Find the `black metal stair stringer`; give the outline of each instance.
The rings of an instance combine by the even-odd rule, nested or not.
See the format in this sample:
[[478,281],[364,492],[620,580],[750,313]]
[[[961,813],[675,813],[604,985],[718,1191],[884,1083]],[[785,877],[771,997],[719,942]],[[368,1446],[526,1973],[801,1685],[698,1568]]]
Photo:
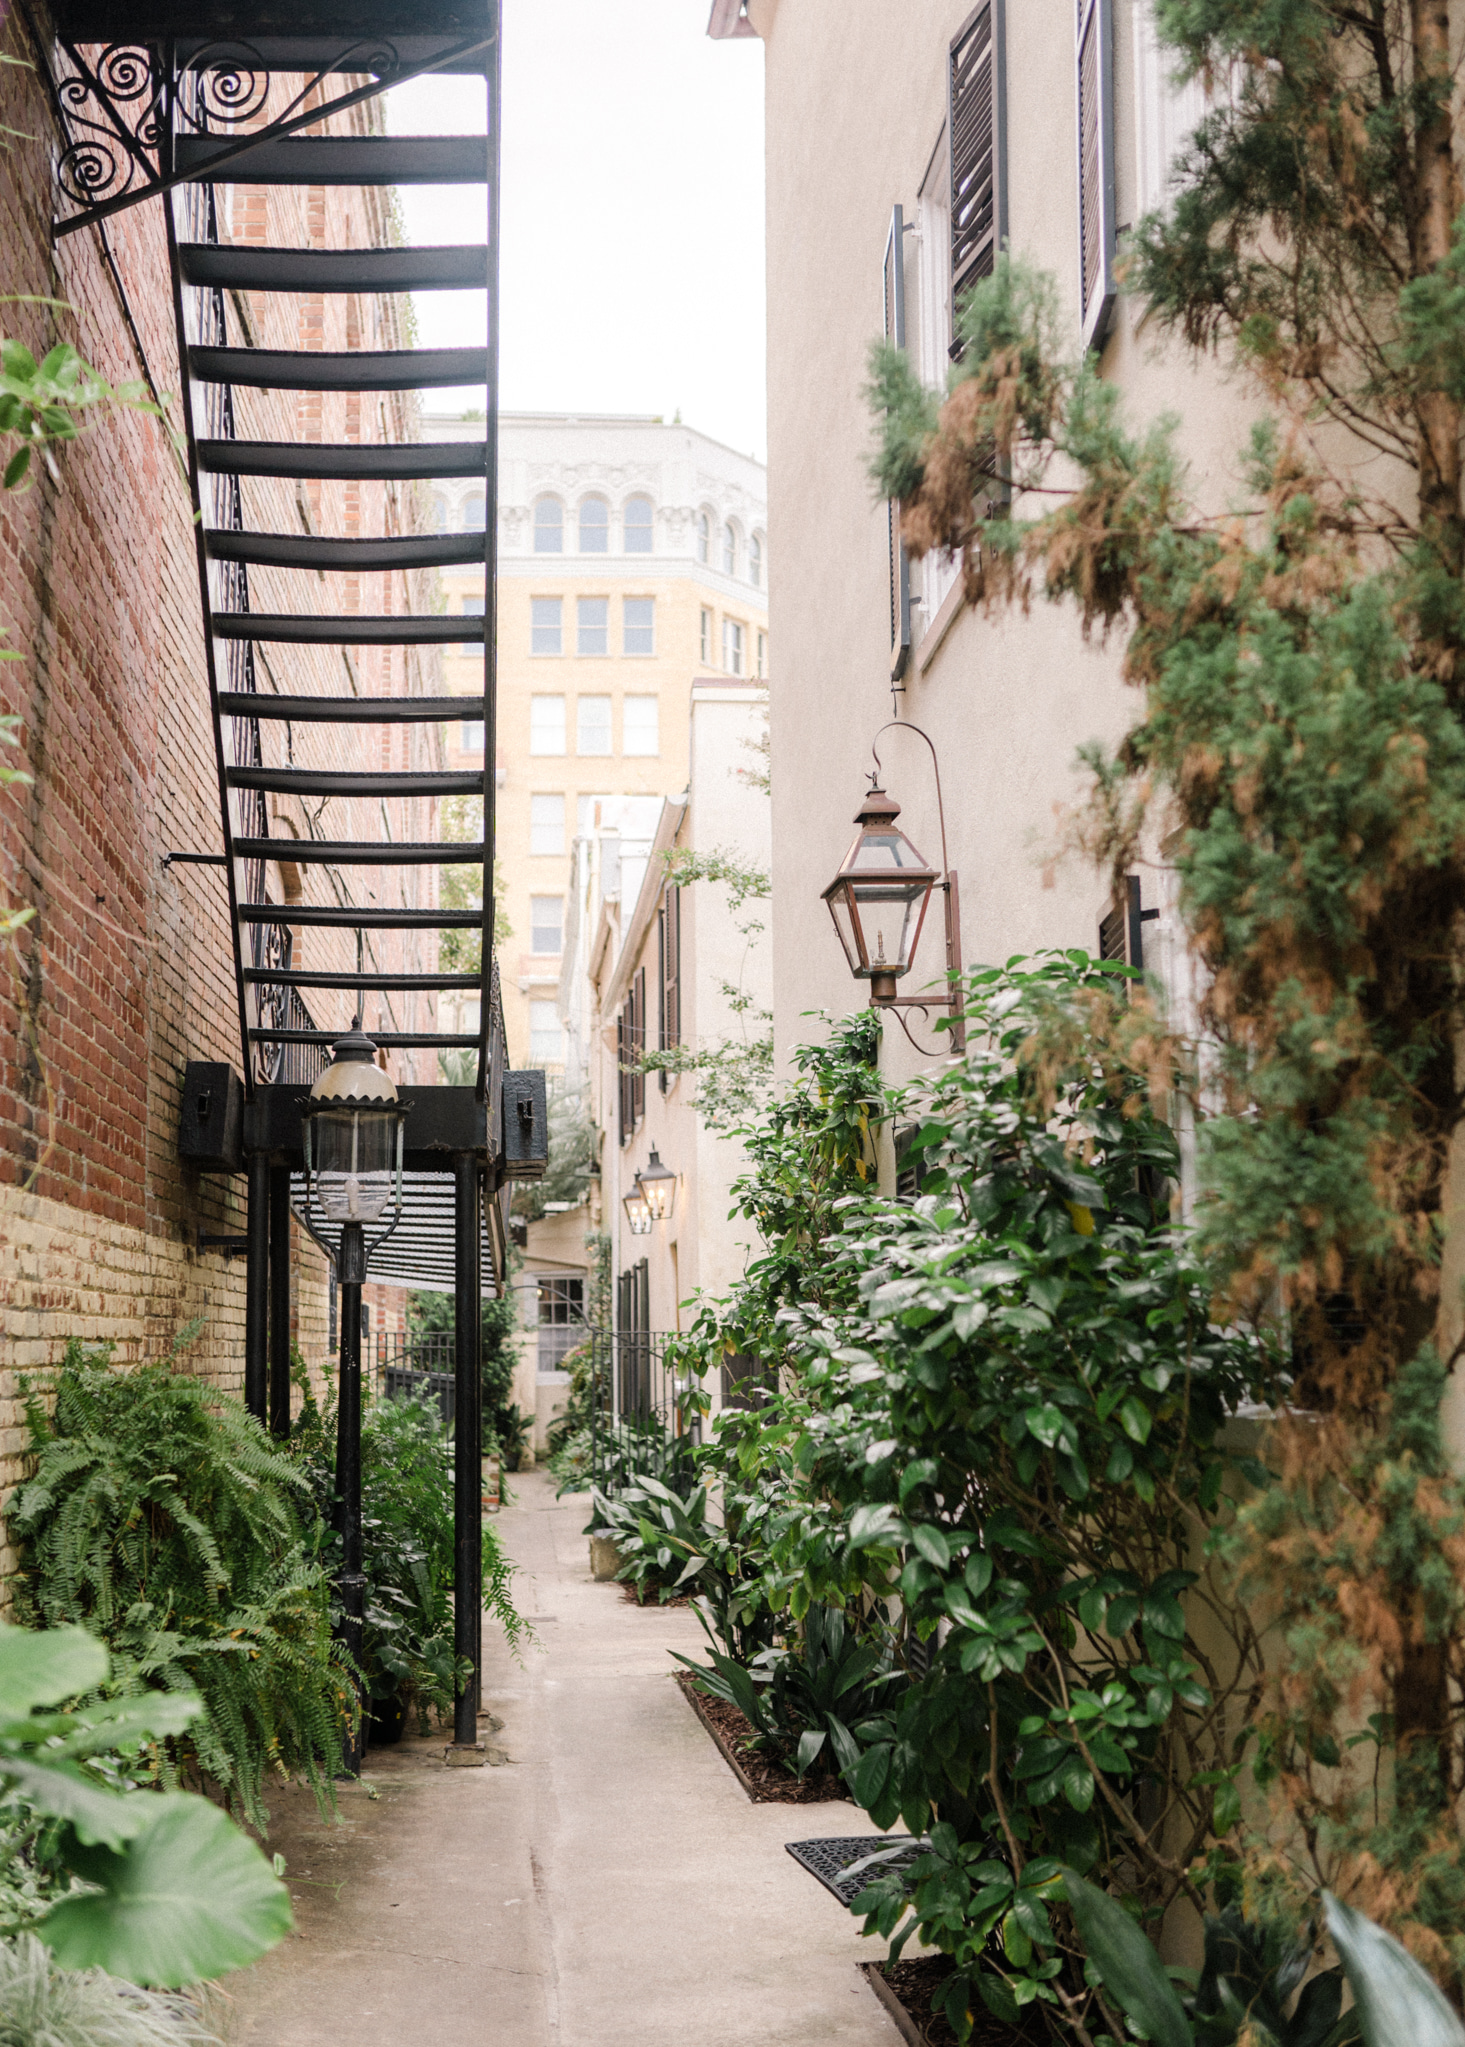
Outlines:
[[[494,701],[492,649],[497,311],[491,291],[485,349],[320,351],[242,348],[230,337],[224,307],[228,292],[392,294],[418,290],[487,290],[497,268],[497,39],[486,65],[491,89],[487,137],[300,136],[266,141],[238,157],[238,120],[216,133],[183,132],[209,125],[198,86],[182,130],[173,129],[159,173],[165,189],[188,432],[232,924],[247,1087],[260,1078],[309,1081],[331,1039],[305,1008],[301,992],[480,992],[478,1033],[409,1030],[378,1033],[384,1046],[477,1049],[480,1095],[504,1066],[491,941],[492,774],[301,768],[293,764],[288,725],[386,726],[482,715],[491,760]],[[489,188],[489,246],[292,248],[222,241],[213,190],[222,183],[304,186],[486,182]],[[488,513],[482,534],[383,534],[373,537],[257,532],[245,525],[241,478],[385,481],[482,476]],[[483,440],[439,444],[243,440],[236,429],[233,388],[356,393],[434,388],[483,380],[488,400]],[[443,645],[481,640],[486,648],[483,698],[310,697],[279,690],[279,657],[270,666],[271,692],[258,688],[256,648]],[[484,562],[486,617],[259,611],[251,603],[248,568],[327,573],[427,569]],[[483,797],[482,839],[394,839],[384,810],[385,838],[282,836],[268,829],[266,795],[321,798]],[[484,903],[477,912],[352,902],[349,870],[463,866],[481,867]],[[479,929],[483,962],[479,974],[367,971],[360,950],[368,932]],[[357,932],[357,973],[303,967],[292,960],[292,933],[313,929]],[[265,881],[274,863],[293,871],[328,868],[338,902],[272,904]],[[287,720],[287,766],[266,765],[260,727]],[[289,41],[270,45],[282,68],[294,69]],[[175,114],[189,81],[173,79]]]

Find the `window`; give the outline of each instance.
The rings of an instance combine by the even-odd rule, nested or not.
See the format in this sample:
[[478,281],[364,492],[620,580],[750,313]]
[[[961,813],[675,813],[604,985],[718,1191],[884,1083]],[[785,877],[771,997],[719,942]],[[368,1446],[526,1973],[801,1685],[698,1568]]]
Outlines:
[[[671,885],[665,891],[659,916],[658,943],[660,989],[658,1047],[662,1051],[673,1050],[681,1044],[680,983],[680,890]],[[667,1093],[672,1077],[664,1070],[658,1075],[661,1092]]]
[[448,516],[446,500],[441,496],[435,495],[431,502],[431,511],[432,527],[434,531],[443,532],[447,527]]
[[583,695],[578,698],[577,711],[577,753],[583,756],[608,756],[613,752],[611,698],[607,695]]
[[948,79],[948,118],[950,181],[950,298],[954,328],[956,302],[975,283],[993,272],[997,253],[1007,238],[1005,111],[1001,87],[1004,71],[1002,0],[985,0],[950,45]]
[[538,1313],[537,1372],[542,1373],[558,1370],[564,1357],[585,1339],[584,1278],[565,1275],[538,1275]]
[[750,538],[748,556],[748,579],[753,586],[761,588],[763,569],[763,551],[761,539],[756,534]]
[[480,495],[474,495],[467,498],[464,504],[463,525],[465,530],[483,531],[485,527],[485,498]]
[[711,542],[711,522],[707,512],[701,511],[695,517],[695,536],[696,558],[699,563],[710,564]]
[[532,794],[530,812],[530,852],[532,856],[562,855],[564,851],[565,799],[564,794]]
[[1135,144],[1138,184],[1135,212],[1139,216],[1162,208],[1171,197],[1170,184],[1173,163],[1207,113],[1207,95],[1203,79],[1197,77],[1180,86],[1173,82],[1174,55],[1158,41],[1151,3],[1134,9]]
[[563,898],[559,896],[532,896],[531,901],[531,953],[542,956],[558,956],[563,950]]
[[530,1036],[530,1063],[537,1065],[560,1063],[563,1057],[563,1034],[556,1000],[535,999],[529,1002]]
[[[889,585],[890,677],[893,684],[900,681],[907,669],[912,641],[910,564],[900,535],[900,506],[894,498],[887,501],[887,560]],[[907,345],[905,306],[905,242],[903,209],[898,203],[893,209],[882,262],[884,338],[888,346],[904,353]]]
[[763,680],[767,679],[767,633],[760,630],[757,635],[756,650],[757,667],[756,671],[758,679]]
[[653,695],[627,695],[623,702],[623,753],[628,756],[655,757],[659,752],[659,698]]
[[700,612],[700,660],[704,666],[710,666],[712,661],[712,638],[713,616],[710,609],[702,608]]
[[[485,600],[481,598],[463,598],[461,610],[463,616],[480,619],[485,617]],[[484,653],[484,640],[481,631],[477,638],[466,640],[460,644],[458,651],[465,656],[482,658]]]
[[485,748],[485,721],[481,720],[473,721],[465,720],[459,722],[459,750],[465,753],[483,755]]
[[730,523],[723,525],[721,541],[721,563],[723,572],[729,576],[736,575],[737,557],[737,533],[735,527]]
[[645,1076],[638,1063],[645,1050],[646,1032],[646,969],[637,970],[617,1022],[619,1140],[623,1145],[630,1139],[645,1113]]
[[566,752],[566,701],[564,695],[533,695],[531,699],[530,754],[543,756],[562,755]]
[[562,652],[562,600],[558,598],[531,598],[531,654],[543,656],[559,656]]
[[1078,13],[1079,272],[1083,341],[1094,348],[1103,342],[1114,300],[1114,164],[1111,18],[1109,0],[1082,0]]
[[623,545],[625,553],[649,553],[653,551],[653,506],[648,498],[637,496],[627,501],[623,518]]
[[534,549],[535,553],[558,554],[563,551],[563,511],[557,500],[543,497],[536,504],[534,514]]
[[744,647],[744,629],[740,623],[725,619],[723,623],[723,668],[727,673],[737,676],[743,675]]
[[623,600],[623,654],[627,656],[650,656],[654,654],[654,598],[627,598]]
[[597,498],[588,498],[581,504],[579,515],[579,552],[605,554],[609,544],[609,512],[605,501]]
[[582,657],[604,656],[608,654],[608,622],[609,600],[605,598],[592,598],[582,597],[577,599],[577,654]]

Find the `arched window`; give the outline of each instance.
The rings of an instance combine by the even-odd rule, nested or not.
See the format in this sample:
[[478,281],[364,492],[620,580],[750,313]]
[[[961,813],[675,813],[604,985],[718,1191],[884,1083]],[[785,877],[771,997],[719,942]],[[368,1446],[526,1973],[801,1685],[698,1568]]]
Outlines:
[[541,498],[534,507],[534,549],[535,553],[558,554],[563,551],[563,512],[559,502],[551,498]]
[[711,529],[709,515],[704,510],[696,515],[695,528],[697,562],[705,564],[710,563],[710,539]]
[[730,522],[722,527],[721,546],[721,565],[724,573],[730,576],[736,574],[737,558],[737,531]]
[[584,553],[604,553],[608,551],[609,529],[609,510],[604,500],[591,497],[582,502],[579,513],[579,552]]
[[467,497],[464,503],[463,518],[464,529],[470,531],[483,531],[485,526],[485,497],[478,495]]
[[756,587],[761,587],[763,572],[763,551],[761,539],[756,534],[750,537],[748,555],[748,580]]
[[440,532],[446,530],[447,524],[447,507],[445,499],[440,495],[435,495],[432,500],[431,508],[432,524],[433,530]]
[[637,495],[626,502],[623,519],[623,546],[626,553],[648,553],[653,551],[653,506],[648,498]]

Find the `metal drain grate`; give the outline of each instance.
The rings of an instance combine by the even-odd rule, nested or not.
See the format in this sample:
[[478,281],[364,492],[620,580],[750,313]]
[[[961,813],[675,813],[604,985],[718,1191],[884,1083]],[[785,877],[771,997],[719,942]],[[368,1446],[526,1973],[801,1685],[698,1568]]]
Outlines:
[[[785,1844],[786,1852],[813,1875],[847,1907],[876,1876],[904,1867],[915,1856],[922,1844],[912,1836],[867,1836],[835,1837]],[[909,1853],[863,1870],[851,1877],[844,1875],[845,1870],[884,1849],[908,1846]]]

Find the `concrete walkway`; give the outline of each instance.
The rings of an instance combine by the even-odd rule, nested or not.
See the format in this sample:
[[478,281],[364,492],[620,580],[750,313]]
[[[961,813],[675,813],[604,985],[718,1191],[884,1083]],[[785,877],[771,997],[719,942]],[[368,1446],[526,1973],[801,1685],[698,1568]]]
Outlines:
[[485,1705],[503,1727],[485,1735],[510,1760],[478,1771],[443,1768],[443,1736],[370,1753],[362,1786],[342,1790],[339,1821],[320,1822],[310,1798],[293,1789],[274,1798],[270,1846],[285,1855],[298,1931],[262,1962],[228,1981],[238,2047],[729,2047],[813,2047],[813,2043],[892,2047],[898,2036],[855,1966],[883,1950],[782,1848],[786,1840],[872,1832],[867,1817],[849,1804],[752,1805],[670,1677],[672,1648],[697,1656],[704,1638],[690,1610],[639,1610],[588,1576],[585,1497],[556,1502],[552,1481],[541,1471],[512,1480],[516,1501],[499,1519],[505,1546],[521,1568],[515,1595],[543,1645],[516,1667],[495,1628],[486,1641]]

